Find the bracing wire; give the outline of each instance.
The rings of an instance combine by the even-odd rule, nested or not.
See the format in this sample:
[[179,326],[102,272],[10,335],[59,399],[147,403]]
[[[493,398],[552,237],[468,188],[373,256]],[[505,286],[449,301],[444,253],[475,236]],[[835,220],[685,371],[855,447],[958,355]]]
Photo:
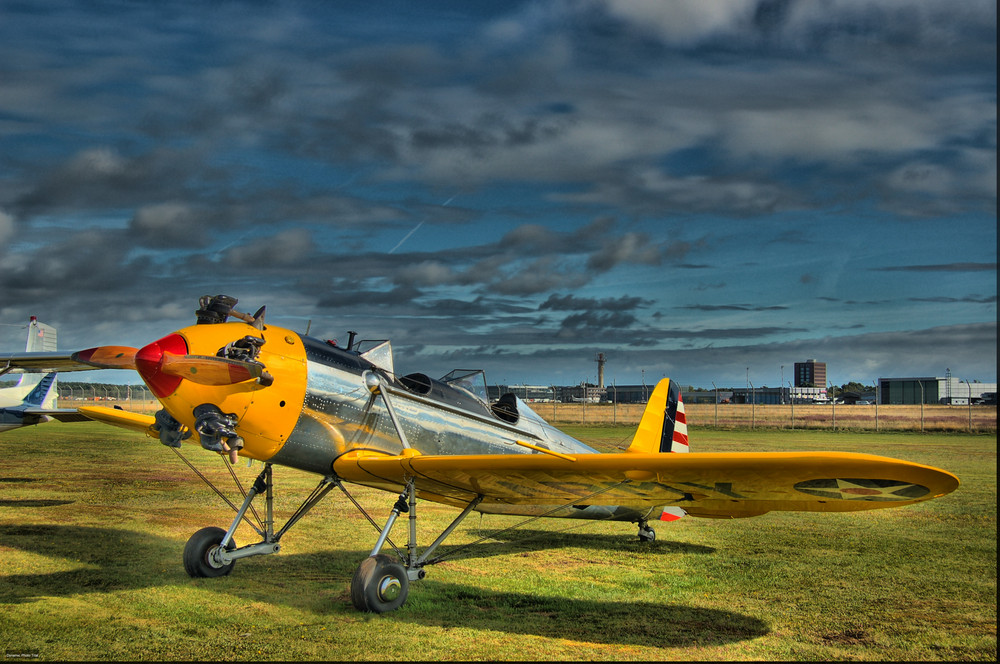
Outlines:
[[[466,549],[489,540],[494,540],[498,536],[522,527],[540,519],[548,517],[568,507],[587,502],[592,498],[632,482],[627,479],[613,485],[606,487],[581,498],[576,498],[571,502],[558,506],[539,515],[534,516],[506,528],[493,532],[474,541],[457,547],[447,552],[441,554],[427,561],[425,565],[436,564]],[[603,521],[608,519],[614,514],[610,514],[602,519],[592,519],[588,521]],[[572,526],[563,530],[581,527],[588,524],[581,524],[577,526]],[[532,537],[525,537],[519,541],[528,541]]]

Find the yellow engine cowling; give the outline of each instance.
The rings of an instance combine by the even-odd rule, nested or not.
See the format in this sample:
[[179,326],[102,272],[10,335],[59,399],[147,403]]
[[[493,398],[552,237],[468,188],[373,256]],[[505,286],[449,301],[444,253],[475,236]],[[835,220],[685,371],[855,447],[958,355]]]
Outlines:
[[[144,348],[137,355],[137,369],[167,411],[179,422],[190,430],[194,430],[195,420],[194,409],[201,405],[210,403],[226,414],[234,414],[238,422],[237,427],[244,444],[240,456],[266,461],[276,454],[288,440],[301,412],[306,392],[307,366],[304,346],[298,334],[283,328],[266,325],[263,331],[243,322],[231,322],[219,324],[195,325],[182,329],[146,347],[158,346],[165,353],[184,353],[195,356],[214,356],[229,343],[250,336],[264,340],[255,361],[261,362],[272,381],[254,379],[223,385],[207,385],[177,377],[160,375],[153,366],[143,368],[140,358]],[[181,350],[179,339],[185,348]]]

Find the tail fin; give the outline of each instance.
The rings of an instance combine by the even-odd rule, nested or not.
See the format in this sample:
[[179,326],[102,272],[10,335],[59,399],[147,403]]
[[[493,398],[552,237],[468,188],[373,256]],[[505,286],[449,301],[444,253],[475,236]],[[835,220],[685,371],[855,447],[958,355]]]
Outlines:
[[26,348],[26,352],[49,352],[57,350],[57,338],[56,329],[49,325],[38,322],[36,316],[31,316],[28,329]]
[[[665,377],[656,386],[648,402],[633,440],[626,452],[653,453],[684,453],[689,452],[688,430],[682,397],[678,385]],[[662,521],[674,521],[683,517],[686,513],[682,508],[674,506],[665,506],[658,519]]]
[[[57,335],[55,327],[39,322],[35,316],[31,316],[29,321],[25,352],[51,352],[57,350]],[[16,386],[15,394],[25,394],[41,383],[41,374],[33,373],[26,373],[21,375]]]
[[42,407],[54,407],[54,404],[46,404],[45,401],[50,401],[49,396],[52,392],[54,397],[53,389],[56,381],[56,373],[52,372],[44,375],[38,383],[24,399],[23,404],[31,406]]
[[627,451],[645,453],[666,453],[689,452],[688,433],[683,403],[679,388],[676,383],[665,377],[656,386],[648,402],[633,440]]

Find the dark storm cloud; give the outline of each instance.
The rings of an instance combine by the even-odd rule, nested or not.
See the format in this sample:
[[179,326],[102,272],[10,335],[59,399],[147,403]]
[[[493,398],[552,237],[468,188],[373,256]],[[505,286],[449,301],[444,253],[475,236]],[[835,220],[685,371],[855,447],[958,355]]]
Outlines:
[[538,310],[571,311],[589,311],[598,310],[618,312],[630,311],[637,308],[651,305],[653,301],[633,296],[622,296],[618,298],[605,298],[601,299],[577,297],[571,294],[561,296],[553,293],[548,299],[539,305]]
[[149,201],[151,196],[156,200],[183,199],[185,192],[185,183],[191,173],[191,162],[180,154],[170,150],[159,150],[136,156],[127,156],[112,148],[96,147],[81,151],[28,185],[30,189],[9,203],[10,209],[20,215],[41,214],[57,210],[74,209],[101,210],[135,206]]
[[560,325],[563,330],[572,329],[589,328],[599,330],[608,330],[629,328],[637,321],[636,317],[630,314],[622,312],[607,312],[589,311],[569,315],[562,319]]
[[731,179],[707,178],[703,176],[687,176],[679,177],[638,164],[633,173],[628,167],[602,176],[600,184],[583,193],[558,195],[557,199],[573,203],[587,203],[619,206],[641,214],[719,211],[738,214],[756,214],[803,207],[803,202],[790,190],[785,190],[779,183]]
[[[324,36],[291,6],[286,13],[271,7],[266,13],[276,26],[270,40],[289,35],[331,45],[320,66],[309,64],[301,54],[285,52],[282,58],[225,42],[215,49],[220,66],[210,67],[189,56],[143,71],[138,63],[114,71],[115,95],[133,94],[127,82],[138,74],[154,75],[144,87],[164,100],[180,95],[173,103],[147,102],[143,126],[167,128],[184,119],[199,123],[173,135],[198,134],[200,145],[235,136],[246,145],[262,143],[325,159],[386,159],[405,168],[408,176],[435,179],[439,165],[462,163],[461,171],[447,170],[462,180],[484,182],[499,177],[515,177],[514,163],[521,173],[533,172],[536,162],[553,181],[599,183],[583,193],[558,195],[561,200],[623,207],[636,211],[727,211],[749,214],[800,206],[803,202],[788,184],[735,172],[679,173],[651,164],[661,153],[720,144],[735,155],[774,150],[773,133],[753,124],[764,120],[759,82],[776,78],[752,80],[743,96],[747,109],[694,118],[690,113],[698,95],[718,94],[705,86],[654,124],[646,127],[640,105],[663,108],[665,90],[652,85],[643,98],[587,101],[603,83],[603,74],[570,77],[575,83],[557,88],[561,112],[542,117],[521,108],[520,91],[492,92],[488,104],[477,89],[448,86],[454,76],[468,75],[476,65],[465,65],[428,44],[387,47],[361,46]],[[106,200],[114,190],[119,196],[142,182],[161,182],[158,201],[178,199],[181,166],[158,165],[156,156],[135,154],[126,168],[81,177],[78,173],[60,171],[21,199],[24,206]],[[781,15],[766,32],[734,10],[713,31],[695,24],[694,41],[710,45],[719,35],[760,34],[810,34],[812,39],[825,40],[825,20],[798,5],[777,13],[760,5],[762,15]],[[627,27],[663,37],[666,44],[685,46],[667,26],[664,10],[626,8],[619,3],[607,3],[604,10]],[[158,42],[191,40],[192,23],[167,13]],[[588,30],[563,35],[560,22],[541,27],[543,35],[570,37],[570,48],[583,49]],[[529,57],[547,60],[554,71],[572,71],[572,62],[543,47]],[[598,31],[599,23],[588,24],[588,14],[561,6],[550,15],[571,17],[573,25]],[[602,149],[619,135],[630,148],[646,145],[639,157],[622,162],[620,148]],[[843,5],[841,19],[874,31],[878,22]],[[804,122],[789,118],[783,133],[797,127],[839,126],[815,115]],[[489,42],[467,44],[475,64],[488,60]],[[210,12],[247,26],[250,20],[228,9]],[[595,270],[614,264],[614,251],[594,257]],[[171,69],[202,64],[182,79]],[[950,16],[940,31],[969,23]],[[772,138],[769,148],[748,137],[761,133]],[[805,154],[778,153],[774,158],[813,159]],[[608,124],[609,112],[634,124]],[[656,261],[651,252],[633,255],[634,261]],[[843,103],[842,83],[828,91]],[[74,182],[87,186],[88,195],[82,198]],[[471,161],[457,156],[456,151],[479,157]],[[533,146],[544,146],[544,152],[524,152]],[[810,102],[820,109],[825,102],[818,97]],[[843,144],[832,135],[828,146]],[[703,97],[711,107],[725,108]],[[810,77],[791,69],[792,76]],[[879,149],[869,141],[864,149]],[[852,90],[852,98],[866,99]]]
[[875,306],[888,304],[891,301],[887,300],[857,300],[849,299],[843,301],[843,304],[850,306],[861,305]]
[[582,226],[566,231],[559,231],[537,224],[524,224],[505,234],[498,244],[497,249],[515,252],[524,255],[541,255],[553,253],[590,253],[601,252],[606,244],[611,241],[616,230],[616,223],[614,219],[603,217],[594,220]]
[[773,326],[767,327],[725,328],[683,329],[670,329],[661,331],[658,336],[662,339],[723,340],[734,340],[770,337],[782,334],[807,332],[807,328],[791,327],[781,327]]
[[232,248],[224,252],[221,261],[229,268],[253,270],[254,269],[269,269],[277,266],[286,268],[300,265],[309,260],[313,254],[315,247],[312,236],[308,230],[298,228],[287,230],[272,236],[261,237],[248,244]]
[[996,295],[986,297],[970,295],[965,297],[960,298],[941,296],[937,297],[915,298],[909,298],[910,301],[921,302],[946,303],[965,303],[994,304],[998,301]]
[[372,307],[397,306],[411,303],[414,299],[420,295],[420,291],[410,286],[400,286],[388,291],[382,291],[366,290],[361,286],[345,281],[333,288],[326,290],[318,299],[316,305],[320,308],[330,308],[347,307],[361,303]]
[[768,306],[745,304],[729,304],[719,305],[698,304],[694,305],[686,305],[674,307],[675,309],[679,309],[701,311],[765,311],[784,310],[789,308],[781,305],[772,305]]
[[581,287],[590,281],[591,277],[571,267],[564,266],[558,257],[541,257],[521,267],[507,271],[502,277],[490,280],[486,287],[489,291],[504,295],[536,295],[555,290],[571,289]]
[[961,263],[893,266],[876,268],[868,268],[873,271],[901,271],[924,272],[967,272],[996,271],[997,267],[997,263],[976,263],[965,262]]
[[142,206],[137,209],[134,216],[129,222],[129,228],[135,243],[154,248],[171,247],[204,247],[207,241],[206,228],[211,222],[208,210],[194,208],[181,202],[172,202]]
[[440,316],[478,317],[484,320],[497,320],[499,316],[504,316],[503,320],[509,323],[515,320],[509,316],[516,314],[520,315],[519,321],[526,320],[535,320],[529,316],[533,310],[520,304],[494,298],[480,296],[470,301],[444,298],[435,299],[416,304],[425,314]]

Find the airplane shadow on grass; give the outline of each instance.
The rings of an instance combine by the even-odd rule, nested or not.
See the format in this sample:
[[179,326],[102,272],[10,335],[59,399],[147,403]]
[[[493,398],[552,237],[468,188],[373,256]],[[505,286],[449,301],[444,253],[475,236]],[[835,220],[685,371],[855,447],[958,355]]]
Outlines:
[[480,529],[471,531],[474,536],[485,538],[482,542],[466,549],[464,545],[444,545],[440,547],[438,555],[452,559],[486,557],[508,553],[571,548],[627,553],[642,552],[650,555],[693,554],[711,554],[716,551],[713,547],[661,539],[653,542],[641,542],[636,535],[635,527],[622,524],[624,528],[621,534],[597,534],[584,531],[564,532],[543,529],[531,530],[520,528],[502,532]]
[[[24,524],[0,526],[0,540],[6,546],[83,565],[68,571],[21,573],[8,567],[0,576],[0,605],[32,602],[55,596],[122,591],[190,583],[244,600],[277,603],[325,615],[352,615],[347,586],[357,564],[369,552],[352,550],[271,556],[240,561],[230,578],[190,580],[183,571],[177,540],[120,529],[98,527]],[[410,600],[401,610],[377,618],[393,622],[413,623],[446,629],[453,627],[482,629],[596,643],[670,647],[721,644],[757,638],[770,632],[767,624],[756,618],[730,611],[675,604],[632,601],[625,595],[619,602],[489,590],[469,584],[458,584],[429,579],[412,584]],[[316,580],[316,592],[302,593],[293,588],[304,580]],[[600,536],[587,547],[602,548],[610,536]],[[327,604],[317,607],[317,594],[330,598]],[[580,547],[577,537],[563,537]]]

